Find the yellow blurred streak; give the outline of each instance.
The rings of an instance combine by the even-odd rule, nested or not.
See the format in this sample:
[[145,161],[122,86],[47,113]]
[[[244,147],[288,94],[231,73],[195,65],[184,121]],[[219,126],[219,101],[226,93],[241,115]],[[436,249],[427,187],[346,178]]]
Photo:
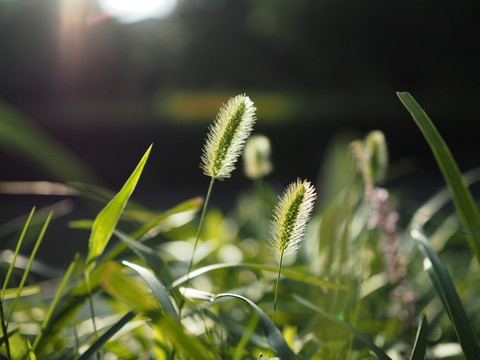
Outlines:
[[[32,285],[34,286],[28,286],[23,288],[23,289],[20,293],[20,297],[28,296],[33,295],[40,293],[40,286],[36,285]],[[18,290],[18,288],[9,288],[11,289],[6,289],[5,293],[4,300],[14,299]]]
[[[159,98],[157,102],[157,110],[170,119],[188,122],[196,122],[213,119],[217,113],[221,105],[225,103],[228,99],[236,94],[224,92],[206,93],[192,91],[188,92],[179,92]],[[282,94],[266,93],[254,93],[245,94],[251,98],[257,109],[257,117],[263,121],[280,122],[292,120],[299,111],[299,104],[294,97]]]

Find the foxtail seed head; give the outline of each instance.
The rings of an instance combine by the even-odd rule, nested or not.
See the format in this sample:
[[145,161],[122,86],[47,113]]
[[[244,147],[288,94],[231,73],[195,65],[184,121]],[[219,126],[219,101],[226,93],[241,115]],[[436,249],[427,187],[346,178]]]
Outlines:
[[310,218],[316,198],[315,188],[309,181],[297,179],[286,188],[284,193],[273,212],[272,232],[270,241],[270,247],[281,256],[295,253],[299,246],[299,244],[303,237],[307,223]]
[[255,111],[256,109],[248,96],[244,95],[239,95],[234,98],[231,98],[226,105],[222,106],[213,124],[210,126],[201,160],[201,167],[204,171],[205,175],[218,179],[229,178],[231,173],[235,168],[235,164],[251,131],[256,120]]
[[252,135],[246,142],[243,157],[245,175],[253,180],[264,177],[272,171],[273,167],[270,160],[271,148],[270,141],[265,135]]
[[387,171],[388,163],[388,151],[384,133],[378,130],[376,130],[369,133],[365,139],[365,146],[369,153],[369,164],[371,169],[373,180],[374,182],[378,181],[383,180]]

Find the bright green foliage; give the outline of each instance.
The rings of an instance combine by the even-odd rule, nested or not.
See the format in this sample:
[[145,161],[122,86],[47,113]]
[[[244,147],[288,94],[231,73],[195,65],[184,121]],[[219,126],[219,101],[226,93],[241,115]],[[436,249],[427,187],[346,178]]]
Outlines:
[[[328,149],[321,181],[317,187],[321,203],[312,211],[316,193],[311,182],[298,180],[287,187],[277,204],[276,189],[266,180],[256,181],[254,190],[240,195],[228,213],[204,206],[201,217],[205,224],[197,254],[198,265],[192,271],[192,243],[199,235],[198,216],[203,203],[201,198],[186,200],[168,210],[152,210],[129,201],[150,153],[150,147],[118,194],[84,184],[72,184],[78,194],[107,204],[94,220],[77,219],[75,228],[91,230],[88,254],[73,260],[63,276],[38,277],[36,270],[44,266],[35,256],[51,220],[56,219],[50,227],[61,221],[58,217],[40,218],[38,212],[19,225],[16,250],[0,252],[5,280],[1,295],[0,359],[93,359],[98,354],[103,358],[176,360],[247,359],[357,360],[372,359],[480,359],[480,319],[478,315],[480,294],[477,246],[478,212],[467,186],[480,180],[479,170],[466,174],[464,181],[448,149],[426,115],[408,94],[401,92],[400,96],[424,133],[445,176],[460,217],[447,206],[450,200],[448,189],[444,189],[413,209],[404,189],[401,199],[389,191],[385,176],[388,163],[385,136],[376,130],[359,141],[343,136]],[[229,177],[245,140],[254,121],[253,103],[243,94],[225,105],[211,129],[201,166],[212,179]],[[273,208],[274,220],[271,242],[263,241],[268,217]],[[284,260],[289,269],[280,271],[270,247],[282,259],[287,253],[296,253]],[[33,234],[32,249],[27,252],[25,244]],[[242,129],[244,118],[250,116],[250,125]],[[98,328],[95,336],[91,316]],[[465,238],[470,238],[470,247],[465,245]],[[88,309],[89,300],[94,311]]]

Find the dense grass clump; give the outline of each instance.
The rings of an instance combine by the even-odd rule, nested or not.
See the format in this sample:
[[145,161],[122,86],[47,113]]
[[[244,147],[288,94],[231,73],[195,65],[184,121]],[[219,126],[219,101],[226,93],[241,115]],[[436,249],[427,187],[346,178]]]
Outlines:
[[[447,183],[447,188],[434,195],[411,215],[400,213],[396,205],[400,201],[388,188],[388,143],[380,130],[374,130],[361,139],[335,144],[335,171],[323,175],[337,190],[328,194],[328,201],[316,196],[327,191],[306,180],[297,180],[286,186],[283,193],[271,185],[267,177],[273,169],[269,157],[272,146],[267,137],[255,135],[249,140],[256,119],[254,103],[245,95],[239,95],[223,106],[208,133],[199,166],[211,180],[205,200],[197,198],[187,200],[168,210],[155,211],[129,201],[153,150],[151,145],[117,194],[105,197],[108,192],[88,184],[63,184],[62,189],[100,202],[103,208],[93,220],[77,219],[69,227],[84,230],[88,252],[74,257],[62,276],[49,273],[39,282],[31,271],[45,266],[36,260],[36,253],[46,236],[54,212],[46,216],[34,208],[21,225],[15,250],[2,250],[2,267],[0,359],[267,359],[271,358],[316,360],[355,359],[480,359],[478,310],[480,245],[480,213],[467,185],[480,179],[476,171],[463,176],[447,146],[424,111],[408,93],[397,94],[426,138]],[[252,190],[239,195],[232,212],[224,213],[208,205],[214,181],[229,178],[242,152],[247,176],[252,180]],[[456,213],[439,216],[440,211],[452,198]],[[32,252],[25,256],[24,237],[34,238]],[[452,238],[455,242],[455,252],[450,251]]]

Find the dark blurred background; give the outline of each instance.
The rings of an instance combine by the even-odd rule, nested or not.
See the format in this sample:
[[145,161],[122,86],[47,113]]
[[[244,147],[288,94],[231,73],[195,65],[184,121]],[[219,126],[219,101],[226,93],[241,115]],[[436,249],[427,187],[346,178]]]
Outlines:
[[[112,11],[122,0],[0,0],[0,135],[0,181],[47,180],[93,181],[118,191],[150,144],[154,147],[134,197],[155,209],[166,208],[190,197],[204,194],[209,180],[198,167],[207,127],[224,101],[239,93],[247,93],[259,108],[255,132],[267,135],[272,140],[274,171],[268,179],[281,188],[297,177],[317,179],[326,147],[338,134],[346,131],[362,137],[370,130],[381,129],[386,135],[392,161],[391,186],[407,186],[418,200],[426,197],[442,186],[442,180],[422,135],[396,96],[395,91],[409,91],[433,119],[463,170],[478,166],[480,52],[478,39],[480,2],[471,0],[400,0],[157,0],[151,4],[146,0],[123,1],[137,6],[121,16]],[[27,152],[20,139],[25,127],[55,139],[58,146],[51,151],[65,148],[87,165],[55,172],[33,160],[38,152]],[[32,205],[49,205],[50,198],[2,194],[0,198],[2,223],[28,211]],[[250,185],[240,170],[229,180],[218,184],[213,201],[220,206],[235,196],[235,191]],[[144,18],[131,16],[143,6],[157,7]],[[6,131],[16,124],[20,126],[18,133]],[[45,160],[53,165],[62,161]]]

